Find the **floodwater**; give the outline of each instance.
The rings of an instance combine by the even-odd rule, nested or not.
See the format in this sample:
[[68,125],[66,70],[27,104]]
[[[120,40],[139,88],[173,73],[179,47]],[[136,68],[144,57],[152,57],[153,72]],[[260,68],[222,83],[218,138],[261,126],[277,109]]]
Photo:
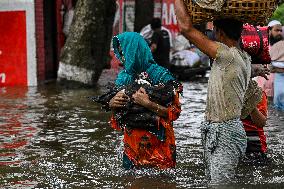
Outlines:
[[[101,77],[97,89],[73,89],[51,84],[38,88],[0,88],[0,188],[85,188],[128,188],[132,189],[149,188],[207,188],[204,179],[204,168],[202,158],[202,152],[200,128],[200,123],[204,115],[207,83],[202,81],[188,82],[183,82],[184,92],[182,99],[182,114],[174,125],[176,135],[177,151],[177,169],[162,171],[153,169],[134,171],[125,171],[121,165],[121,155],[123,148],[121,141],[122,134],[111,129],[108,122],[111,113],[102,111],[99,105],[92,102],[87,97],[101,94],[107,89],[103,86],[115,77],[115,72],[109,72]],[[284,153],[283,149],[284,137],[284,113],[274,110],[270,105],[268,123],[266,130],[269,150],[268,154],[270,161],[267,165],[240,165],[237,176],[238,180],[237,184],[232,184],[230,188],[284,188]]]

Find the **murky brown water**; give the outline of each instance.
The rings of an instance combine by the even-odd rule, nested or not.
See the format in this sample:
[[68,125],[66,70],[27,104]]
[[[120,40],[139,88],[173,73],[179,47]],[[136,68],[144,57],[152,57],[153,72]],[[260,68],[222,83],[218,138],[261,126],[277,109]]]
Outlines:
[[[87,97],[100,94],[105,90],[104,84],[111,79],[104,76],[97,89],[73,89],[63,88],[52,84],[39,88],[0,88],[0,188],[131,188],[135,189],[142,188],[206,188],[204,181],[200,127],[204,112],[206,96],[206,82],[184,82],[184,93],[182,98],[183,110],[180,117],[175,123],[175,127],[177,147],[177,169],[168,171],[144,170],[133,172],[125,171],[121,166],[122,138],[121,133],[112,130],[109,126],[108,122],[110,114],[102,111],[98,105],[90,101]],[[273,110],[270,106],[268,125],[266,129],[269,149],[268,155],[271,161],[268,165],[262,166],[251,165],[247,166],[240,166],[238,174],[239,182],[231,187],[234,188],[284,188],[284,153],[283,149],[284,137],[284,113]]]

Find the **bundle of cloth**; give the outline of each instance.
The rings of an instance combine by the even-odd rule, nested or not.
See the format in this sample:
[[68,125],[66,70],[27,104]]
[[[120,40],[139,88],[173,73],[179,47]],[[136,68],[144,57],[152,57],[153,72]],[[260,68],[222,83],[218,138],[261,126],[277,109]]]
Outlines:
[[209,65],[209,57],[207,56],[203,53],[197,48],[193,45],[189,43],[189,42],[182,34],[178,34],[175,38],[173,45],[173,51],[174,49],[172,56],[171,65],[182,68],[192,67],[207,66]]
[[115,96],[117,92],[123,90],[125,94],[129,96],[130,100],[125,107],[115,111],[114,116],[119,126],[123,129],[124,127],[133,128],[147,128],[151,131],[151,128],[156,128],[158,121],[157,114],[135,103],[132,99],[132,95],[142,87],[145,89],[151,101],[155,102],[160,105],[167,107],[173,100],[175,93],[175,89],[182,85],[176,81],[169,81],[165,84],[153,85],[146,79],[140,76],[140,77],[136,79],[133,83],[125,86],[119,87],[111,87],[106,93],[99,96],[92,97],[92,100],[102,105],[102,108],[108,111],[110,110],[108,104],[111,99]]

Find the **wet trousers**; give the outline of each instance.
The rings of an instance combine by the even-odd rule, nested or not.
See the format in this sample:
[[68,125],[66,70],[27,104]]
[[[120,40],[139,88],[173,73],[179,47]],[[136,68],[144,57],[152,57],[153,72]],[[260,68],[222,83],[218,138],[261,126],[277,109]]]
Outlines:
[[239,118],[227,121],[218,123],[208,122],[203,122],[201,126],[202,140],[204,150],[205,168],[206,166],[205,173],[207,178],[210,184],[224,184],[229,183],[233,181],[235,176],[235,172],[240,158],[245,155],[246,148],[247,144],[246,134],[242,123]]

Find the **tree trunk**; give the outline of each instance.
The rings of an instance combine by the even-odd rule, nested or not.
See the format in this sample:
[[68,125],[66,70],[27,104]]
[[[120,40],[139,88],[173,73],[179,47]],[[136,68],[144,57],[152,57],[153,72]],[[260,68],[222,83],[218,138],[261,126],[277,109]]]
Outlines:
[[112,35],[112,28],[116,6],[115,0],[78,0],[75,11],[74,17],[67,40],[63,49],[59,65],[58,76],[58,81],[73,81],[92,86],[94,86],[98,80],[104,68],[106,67],[110,57],[109,58],[110,43]]
[[152,19],[153,19],[154,13],[154,0],[135,0],[135,18],[134,31],[138,32],[146,25],[150,24]]

